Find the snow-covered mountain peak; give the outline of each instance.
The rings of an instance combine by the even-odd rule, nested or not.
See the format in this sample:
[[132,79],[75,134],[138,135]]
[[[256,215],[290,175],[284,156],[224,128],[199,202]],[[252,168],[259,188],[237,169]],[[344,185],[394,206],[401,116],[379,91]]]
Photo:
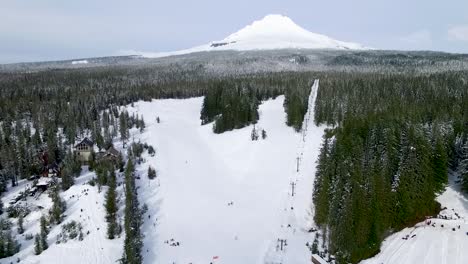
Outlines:
[[222,47],[242,50],[257,49],[272,49],[295,48],[326,49],[365,49],[365,47],[356,43],[338,41],[324,35],[313,33],[301,27],[294,22],[289,17],[281,15],[274,14],[265,16],[263,19],[256,21],[240,30],[230,35],[220,42],[213,42],[211,46],[215,48]]
[[147,57],[162,57],[174,55],[178,55],[204,51],[225,50],[264,50],[287,49],[352,49],[357,50],[370,49],[357,43],[338,41],[327,36],[311,32],[298,25],[286,16],[276,14],[266,15],[263,19],[256,21],[223,39],[189,49],[172,52],[155,53],[137,52],[130,52],[133,54],[138,54]]
[[255,21],[251,24],[225,38],[225,40],[235,40],[252,38],[265,37],[281,37],[289,35],[295,33],[300,33],[304,34],[307,33],[305,30],[296,24],[288,17],[281,15],[266,15],[263,19]]

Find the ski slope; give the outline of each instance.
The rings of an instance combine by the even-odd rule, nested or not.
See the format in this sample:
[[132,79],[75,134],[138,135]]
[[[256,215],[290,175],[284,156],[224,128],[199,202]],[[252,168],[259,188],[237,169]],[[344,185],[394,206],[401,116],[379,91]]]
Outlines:
[[[380,253],[373,258],[360,262],[363,264],[377,264],[386,263],[411,264],[415,263],[428,264],[461,264],[468,263],[468,201],[467,196],[461,193],[459,184],[455,183],[454,179],[450,179],[449,184],[444,192],[437,199],[445,209],[441,211],[437,218],[433,218],[417,224],[413,227],[404,229],[390,236],[383,242]],[[408,237],[408,239],[402,239]]]
[[[148,206],[142,230],[144,236],[143,263],[310,263],[310,252],[305,243],[312,243],[313,235],[307,231],[313,226],[313,209],[311,201],[315,170],[315,161],[318,155],[324,128],[314,126],[313,113],[318,86],[318,80],[313,85],[309,99],[309,109],[305,117],[301,134],[285,124],[284,95],[264,102],[259,106],[260,120],[255,126],[258,131],[266,130],[268,138],[251,141],[252,126],[220,134],[212,133],[212,124],[201,126],[199,117],[203,98],[155,100],[148,102],[139,102],[125,108],[131,113],[137,113],[143,116],[147,125],[143,134],[134,128],[130,131],[131,140],[145,142],[155,147],[157,153],[154,157],[144,154],[144,162],[136,166],[138,193],[140,202]],[[107,264],[116,263],[122,256],[124,235],[114,240],[107,240],[104,203],[106,187],[99,191],[97,186],[91,186],[87,183],[96,176],[84,166],[83,171],[77,179],[75,185],[60,195],[67,205],[62,224],[51,227],[48,238],[49,248],[39,255],[34,255],[34,240],[25,240],[25,235],[20,236],[21,251],[12,257],[4,259],[7,263],[19,260],[23,263],[100,263]],[[39,232],[39,217],[47,214],[53,203],[45,192],[37,198],[29,196],[27,202],[33,211],[24,218],[25,234],[35,234]],[[55,243],[63,225],[73,220],[83,224],[84,241],[72,240],[59,244]],[[13,187],[2,198],[5,204],[31,183],[22,179],[17,187]],[[119,220],[122,225],[124,200],[121,185],[117,189],[119,196]],[[157,169],[158,177],[152,181],[147,178],[147,170],[150,165]],[[116,141],[115,148],[126,154],[121,142]],[[282,249],[278,248],[278,238],[288,242]],[[117,181],[122,183],[122,174],[117,174]],[[156,123],[156,117],[160,117],[161,123]]]
[[[288,192],[283,193],[283,207],[281,208],[281,224],[276,233],[277,239],[273,241],[265,258],[264,263],[310,263],[311,253],[306,247],[307,243],[312,244],[313,235],[307,231],[315,227],[313,220],[314,211],[311,200],[314,184],[316,161],[319,154],[325,126],[316,126],[314,122],[314,116],[315,102],[320,81],[316,80],[311,90],[308,109],[305,115],[302,127],[301,135],[297,143],[296,162],[296,167],[294,172],[290,174],[289,181],[289,188]],[[285,240],[287,245],[281,251],[281,242],[277,240]]]
[[[307,127],[302,134],[285,125],[284,97],[280,96],[275,99],[263,102],[260,106],[260,119],[255,128],[267,130],[266,140],[251,141],[252,126],[220,134],[212,133],[212,124],[201,126],[199,116],[203,98],[179,100],[154,100],[150,102],[137,102],[128,112],[143,115],[147,125],[146,131],[137,139],[156,147],[156,157],[145,156],[147,162],[138,168],[140,173],[145,175],[149,164],[157,169],[158,177],[153,180],[143,177],[138,181],[140,202],[147,204],[149,209],[143,226],[144,240],[144,263],[266,263],[283,259],[287,263],[309,263],[310,253],[305,243],[313,238],[306,232],[312,224],[311,197],[316,159],[322,138],[323,128],[315,127],[312,122],[313,113],[308,112],[305,123]],[[288,239],[289,245],[282,251],[276,251],[277,238],[284,237]],[[295,197],[291,196],[291,181],[297,184]],[[315,98],[318,85],[317,81],[311,93],[311,99]],[[297,170],[297,157],[301,158],[299,174]],[[285,230],[288,222],[293,228]],[[294,206],[294,210],[288,210],[287,206]],[[161,123],[155,122],[159,115]]]

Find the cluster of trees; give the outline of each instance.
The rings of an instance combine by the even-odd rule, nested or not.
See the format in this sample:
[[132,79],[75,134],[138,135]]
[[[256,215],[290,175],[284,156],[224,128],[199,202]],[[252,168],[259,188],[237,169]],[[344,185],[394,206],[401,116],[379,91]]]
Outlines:
[[141,233],[141,228],[143,221],[143,212],[139,205],[137,190],[135,184],[134,165],[132,159],[130,158],[127,163],[125,173],[125,203],[124,228],[125,232],[124,249],[124,253],[122,259],[121,258],[122,263],[133,264],[137,264],[142,263],[143,258],[141,253],[143,245],[143,237]]
[[225,82],[221,82],[208,90],[204,100],[201,112],[202,125],[214,121],[213,131],[216,133],[220,133],[234,129],[241,128],[253,123],[256,123],[258,119],[258,108],[259,102],[256,96],[254,89],[249,86],[241,86],[237,83]]
[[63,219],[63,213],[66,209],[66,204],[61,198],[59,192],[59,187],[55,186],[51,188],[50,195],[51,198],[53,203],[52,207],[50,210],[49,215],[50,221],[48,221],[52,224],[57,224],[57,225],[61,223]]
[[262,129],[257,129],[255,125],[252,127],[251,136],[251,140],[253,141],[257,141],[259,138],[261,136],[263,140],[267,138],[267,134],[266,130]]
[[78,176],[81,171],[81,165],[79,161],[77,161],[70,150],[68,150],[65,155],[65,157],[63,161],[63,167],[62,167],[60,175],[62,180],[61,182],[61,186],[64,191],[69,189],[74,183],[74,178]]
[[285,97],[284,106],[287,116],[286,125],[293,127],[296,131],[300,131],[302,127],[303,120],[308,108],[308,101],[312,83],[306,79],[298,79],[288,87],[285,91]]
[[49,156],[54,159],[57,156],[58,144],[57,140],[50,131],[44,131],[42,138],[38,130],[32,133],[33,129],[30,123],[26,123],[21,120],[6,122],[0,122],[0,193],[7,190],[8,182],[14,187],[19,179],[28,177],[32,174],[37,174],[41,172],[42,168],[41,160],[39,159],[41,150],[48,147],[52,150]]
[[20,246],[21,246],[18,242],[14,237],[11,231],[12,223],[6,219],[0,219],[0,258],[3,258],[11,256],[15,254],[20,250]]
[[[173,72],[161,69],[155,77],[153,71],[146,69],[121,69],[112,67],[107,69],[51,70],[24,73],[14,72],[0,72],[0,192],[5,191],[10,180],[14,186],[18,179],[25,178],[42,171],[44,165],[64,162],[69,149],[77,139],[89,134],[100,150],[110,146],[119,133],[124,140],[128,140],[128,129],[135,126],[142,131],[146,128],[144,120],[136,115],[129,116],[126,110],[122,118],[118,107],[142,99],[146,100],[165,97],[187,97],[201,95],[203,90],[198,90],[204,82],[192,69],[187,72],[175,71],[183,76],[176,79]],[[40,151],[48,152],[47,164],[40,159]],[[64,189],[70,186],[72,178],[67,178]],[[193,81],[200,78],[200,83]]]
[[309,93],[312,82],[311,74],[297,73],[283,73],[271,78],[254,76],[249,79],[233,79],[218,81],[214,83],[207,89],[201,111],[201,116],[202,124],[206,124],[215,121],[213,128],[214,133],[222,133],[234,129],[257,123],[259,116],[258,111],[258,107],[261,101],[283,94],[285,95],[284,107],[287,115],[286,125],[293,127],[297,132],[301,129],[303,118],[307,110]]
[[47,239],[48,239],[49,229],[48,224],[53,224],[57,225],[61,223],[63,219],[63,213],[66,209],[66,203],[60,198],[59,191],[60,191],[58,185],[51,188],[50,196],[52,200],[53,204],[49,212],[48,221],[45,216],[41,216],[40,221],[40,233],[35,235],[35,254],[38,255],[40,254],[48,248],[48,244]]
[[35,250],[35,254],[37,255],[41,254],[44,250],[48,249],[48,242],[47,242],[49,230],[47,226],[47,221],[46,219],[43,215],[40,219],[40,233],[36,234],[35,237],[35,244],[34,248]]
[[327,66],[343,71],[356,72],[354,71],[379,73],[388,71],[414,74],[425,73],[431,73],[445,71],[460,71],[466,69],[466,59],[468,56],[465,54],[453,54],[440,52],[424,51],[357,51],[355,52],[344,52],[338,56],[334,56],[328,61]]
[[107,186],[107,190],[105,196],[105,200],[104,204],[106,212],[105,219],[107,223],[107,237],[112,240],[121,234],[122,228],[118,220],[118,202],[117,183],[116,170],[120,168],[120,172],[123,172],[124,168],[124,164],[119,156],[119,160],[114,162],[109,160],[101,161],[95,165],[96,178],[94,179],[93,183],[98,185],[98,189],[100,192],[103,186]]
[[109,175],[108,185],[108,189],[105,198],[106,218],[107,224],[108,222],[107,229],[107,235],[109,239],[113,239],[121,232],[121,228],[118,223],[117,218],[118,206],[117,208],[116,176],[114,171],[112,170]]
[[322,79],[316,106],[315,119],[317,123],[326,123],[335,127],[326,132],[318,163],[313,199],[315,206],[315,221],[323,231],[325,244],[330,252],[336,256],[339,263],[356,263],[377,253],[382,240],[391,232],[420,221],[439,212],[441,206],[435,200],[436,193],[442,191],[446,183],[449,168],[455,169],[460,162],[455,150],[456,137],[464,143],[468,134],[468,86],[466,73],[444,73],[434,75],[416,76],[373,74],[359,75],[351,74],[347,75],[339,74]]

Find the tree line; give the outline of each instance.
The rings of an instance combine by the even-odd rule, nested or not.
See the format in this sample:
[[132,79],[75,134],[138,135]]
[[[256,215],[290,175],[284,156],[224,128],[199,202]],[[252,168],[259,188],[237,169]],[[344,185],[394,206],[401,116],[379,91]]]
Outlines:
[[323,242],[329,252],[337,257],[338,263],[356,263],[379,252],[382,240],[391,233],[421,221],[426,217],[436,215],[440,209],[440,204],[435,201],[436,194],[442,192],[447,182],[449,169],[456,171],[461,166],[464,153],[460,147],[466,144],[468,132],[468,88],[466,72],[450,72],[427,75],[414,76],[386,74],[338,74],[321,79],[315,111],[315,122],[329,124],[332,128],[328,129],[324,137],[317,167],[313,198],[315,206],[315,221],[323,231]]

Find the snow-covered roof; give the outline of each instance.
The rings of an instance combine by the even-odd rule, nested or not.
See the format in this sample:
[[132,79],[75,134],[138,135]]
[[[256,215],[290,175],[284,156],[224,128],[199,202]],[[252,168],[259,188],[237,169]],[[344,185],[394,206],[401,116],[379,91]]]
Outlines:
[[51,178],[47,178],[43,177],[42,178],[41,177],[36,185],[37,186],[45,186],[49,185],[50,181],[51,183]]
[[315,264],[328,264],[324,259],[317,254],[313,254],[312,257],[312,262]]
[[119,156],[120,152],[117,150],[112,146],[108,148],[106,152],[106,154],[109,154],[115,156]]
[[89,146],[93,146],[94,143],[86,137],[82,140],[82,141],[75,145],[75,147],[79,146],[80,144],[84,144]]

